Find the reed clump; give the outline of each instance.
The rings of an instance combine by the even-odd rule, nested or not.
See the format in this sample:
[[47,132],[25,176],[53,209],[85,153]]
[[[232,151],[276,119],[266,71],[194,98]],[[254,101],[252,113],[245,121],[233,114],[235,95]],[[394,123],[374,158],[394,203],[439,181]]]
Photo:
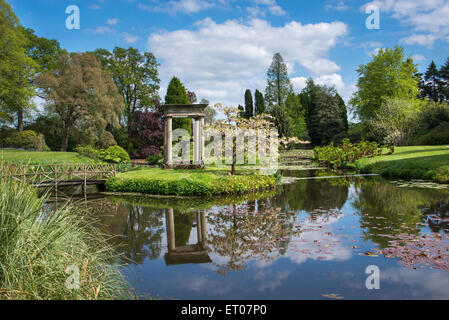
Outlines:
[[57,209],[51,209],[45,205],[47,196],[39,198],[35,188],[22,183],[9,182],[2,179],[0,183],[0,299],[44,299],[59,300],[126,299],[131,298],[131,292],[125,279],[120,271],[119,260],[112,247],[108,244],[93,220],[78,209],[69,204]]

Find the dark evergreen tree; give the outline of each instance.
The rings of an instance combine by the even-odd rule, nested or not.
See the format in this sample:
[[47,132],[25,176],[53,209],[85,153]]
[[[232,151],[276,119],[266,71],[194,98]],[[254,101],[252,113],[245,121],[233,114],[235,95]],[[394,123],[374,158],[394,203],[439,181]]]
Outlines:
[[344,127],[344,129],[346,132],[349,128],[348,115],[347,111],[347,107],[344,101],[341,96],[337,93],[336,96],[336,98],[338,102],[340,108],[340,112]]
[[274,118],[273,121],[278,131],[280,139],[281,138],[286,137],[290,137],[292,136],[291,125],[290,120],[287,113],[283,107],[276,105],[274,105],[271,110],[271,114]]
[[240,115],[243,116],[244,116],[244,111],[245,113],[244,107],[241,105],[239,105],[238,108],[239,111],[240,109]]
[[446,62],[441,68],[439,72],[442,84],[441,83],[441,88],[443,99],[447,102],[449,102],[449,57]]
[[440,73],[434,61],[432,61],[427,69],[426,73],[424,74],[424,78],[422,82],[422,96],[426,98],[430,99],[436,102],[439,102],[444,99],[442,82],[440,78]]
[[314,146],[319,145],[326,144],[334,140],[339,135],[345,131],[345,118],[342,111],[343,109],[341,99],[335,89],[324,86],[319,86],[314,84],[313,80],[308,79],[306,88],[304,88],[300,96],[300,100],[307,106],[307,126],[309,135]]
[[261,114],[265,113],[265,102],[263,94],[258,90],[256,90],[255,95],[255,114]]
[[[165,98],[165,104],[190,104],[189,98],[186,90],[184,86],[181,82],[177,77],[173,77],[170,82],[167,91]],[[191,134],[191,120],[188,118],[174,118],[172,126],[173,126],[173,130],[180,128],[187,130]]]
[[244,117],[246,118],[250,118],[254,116],[254,108],[252,94],[250,90],[248,88],[245,93],[245,106]]
[[284,106],[286,100],[289,93],[293,92],[293,87],[288,76],[288,72],[287,67],[280,53],[276,53],[273,58],[271,65],[267,73],[267,86],[265,92],[265,100],[269,108],[275,105]]

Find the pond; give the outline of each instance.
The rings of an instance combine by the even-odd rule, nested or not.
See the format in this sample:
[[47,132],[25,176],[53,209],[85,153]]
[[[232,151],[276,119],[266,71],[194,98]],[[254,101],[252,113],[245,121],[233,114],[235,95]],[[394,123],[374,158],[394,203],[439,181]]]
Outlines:
[[[321,172],[285,171],[284,175],[293,177],[289,183],[272,190],[236,197],[205,199],[182,198],[121,197],[113,196],[93,200],[88,203],[104,213],[99,216],[123,255],[124,271],[138,294],[165,299],[433,299],[449,299],[449,188],[437,189],[425,184],[388,181],[378,177],[363,177],[359,176],[316,179],[304,178],[312,175],[325,177],[337,175]],[[366,281],[369,276],[365,271],[372,264],[380,270],[380,289],[367,290]]]

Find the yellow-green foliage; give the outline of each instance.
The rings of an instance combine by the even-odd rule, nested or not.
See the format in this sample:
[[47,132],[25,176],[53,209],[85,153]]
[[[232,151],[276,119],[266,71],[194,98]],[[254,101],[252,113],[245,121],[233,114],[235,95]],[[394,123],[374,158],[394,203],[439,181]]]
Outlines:
[[107,181],[106,185],[107,191],[118,192],[127,192],[162,195],[170,195],[185,196],[189,195],[200,196],[207,196],[221,194],[240,194],[255,190],[271,187],[276,184],[276,177],[272,176],[255,174],[250,175],[246,174],[230,175],[227,173],[215,170],[164,170],[157,168],[148,169],[128,172],[119,174],[118,176]]

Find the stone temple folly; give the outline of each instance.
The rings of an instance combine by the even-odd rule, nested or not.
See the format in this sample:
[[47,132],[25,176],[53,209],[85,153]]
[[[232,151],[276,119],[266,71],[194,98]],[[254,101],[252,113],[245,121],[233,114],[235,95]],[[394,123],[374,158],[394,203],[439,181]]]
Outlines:
[[[209,105],[205,104],[199,104],[181,105],[167,104],[162,106],[165,120],[164,125],[165,130],[164,143],[164,168],[169,169],[178,167],[183,168],[204,168],[204,139],[203,128],[205,116],[204,110]],[[173,133],[172,135],[173,126],[172,128],[173,118],[188,118],[192,119],[193,149],[193,160],[186,164],[185,162],[175,163],[173,160]]]

